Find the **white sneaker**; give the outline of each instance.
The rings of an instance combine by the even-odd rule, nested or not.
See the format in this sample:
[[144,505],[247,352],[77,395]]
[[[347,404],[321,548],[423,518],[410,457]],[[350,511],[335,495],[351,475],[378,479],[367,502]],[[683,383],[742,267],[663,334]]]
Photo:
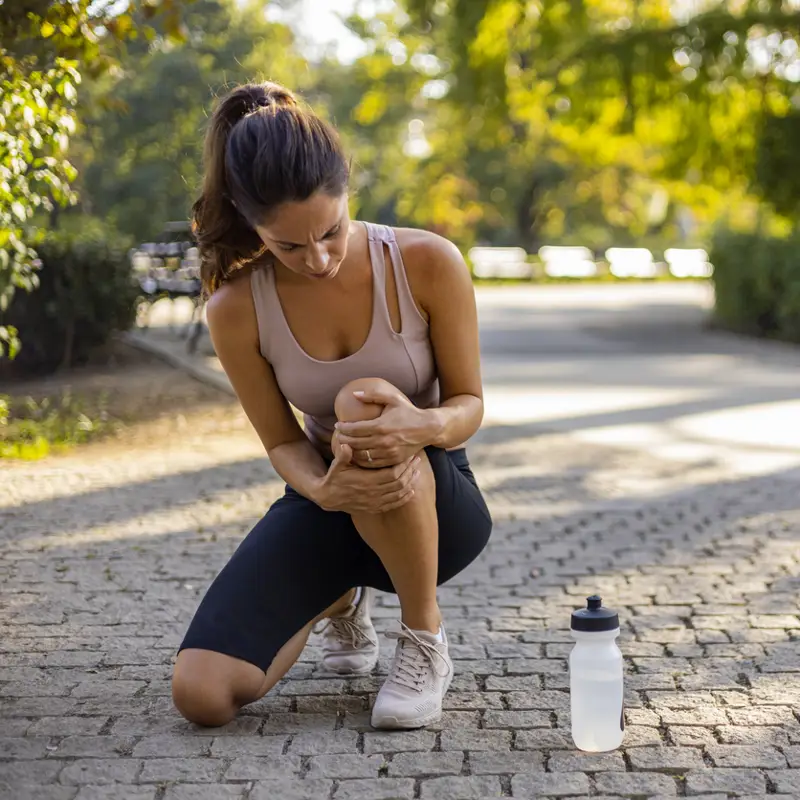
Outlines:
[[378,660],[379,652],[379,641],[370,617],[370,610],[374,591],[367,587],[362,587],[358,604],[352,606],[342,615],[336,617],[328,618],[319,632],[323,634],[323,665],[329,670],[344,675],[361,675],[371,672]]
[[393,663],[386,681],[381,688],[373,706],[371,722],[374,728],[393,729],[411,729],[433,724],[441,718],[443,698],[449,687],[453,676],[453,665],[449,656],[447,639],[442,627],[443,642],[439,641],[437,636],[423,631],[413,631],[401,622],[401,631],[388,633],[387,637],[398,639]]

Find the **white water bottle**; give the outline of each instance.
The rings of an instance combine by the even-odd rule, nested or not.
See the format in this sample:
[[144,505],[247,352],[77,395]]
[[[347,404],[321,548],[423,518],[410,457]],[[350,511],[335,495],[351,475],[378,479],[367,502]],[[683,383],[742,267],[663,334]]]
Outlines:
[[620,746],[624,737],[623,681],[623,658],[615,640],[620,633],[618,613],[603,606],[601,598],[595,595],[587,599],[587,607],[573,612],[571,619],[571,633],[576,642],[569,656],[571,717],[571,734],[576,747],[587,752],[602,752],[614,750]]

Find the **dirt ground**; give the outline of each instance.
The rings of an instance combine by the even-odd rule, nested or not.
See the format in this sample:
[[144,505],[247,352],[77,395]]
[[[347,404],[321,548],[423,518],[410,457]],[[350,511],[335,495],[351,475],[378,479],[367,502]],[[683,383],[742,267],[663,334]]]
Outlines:
[[[68,389],[90,416],[103,406],[113,424],[107,433],[80,447],[84,451],[90,448],[106,451],[117,449],[127,451],[158,445],[177,432],[184,433],[191,431],[193,437],[242,435],[253,439],[255,435],[235,398],[176,369],[157,358],[117,340],[105,351],[97,355],[90,364],[41,379],[22,381],[0,387],[0,392],[10,394],[13,398],[31,396],[40,401],[45,397],[57,399]],[[58,458],[56,453],[47,458]]]

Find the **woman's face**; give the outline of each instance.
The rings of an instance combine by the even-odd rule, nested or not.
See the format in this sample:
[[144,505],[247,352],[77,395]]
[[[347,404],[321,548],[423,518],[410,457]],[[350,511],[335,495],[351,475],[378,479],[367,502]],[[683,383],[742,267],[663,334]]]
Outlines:
[[299,275],[315,279],[332,278],[337,272],[346,254],[350,220],[346,194],[333,197],[323,192],[319,192],[306,200],[289,202],[280,205],[271,215],[268,223],[256,226],[256,231],[275,258],[288,269]]

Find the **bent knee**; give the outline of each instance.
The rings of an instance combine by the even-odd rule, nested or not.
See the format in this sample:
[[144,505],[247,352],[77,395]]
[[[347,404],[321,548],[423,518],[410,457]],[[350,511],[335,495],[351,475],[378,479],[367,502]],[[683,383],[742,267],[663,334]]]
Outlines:
[[183,717],[192,722],[207,727],[218,727],[226,724],[234,718],[238,710],[233,682],[220,675],[216,669],[206,669],[204,654],[200,651],[182,651],[176,663],[172,680],[172,696],[175,707]]
[[342,422],[353,422],[374,419],[381,415],[384,406],[373,403],[364,403],[354,396],[355,391],[369,391],[377,389],[395,389],[390,383],[380,378],[360,378],[349,382],[339,390],[335,400],[334,408],[337,419]]
[[207,680],[195,678],[176,672],[172,681],[172,691],[173,703],[180,714],[189,721],[205,727],[219,727],[228,723],[236,716],[237,708],[229,691]]

